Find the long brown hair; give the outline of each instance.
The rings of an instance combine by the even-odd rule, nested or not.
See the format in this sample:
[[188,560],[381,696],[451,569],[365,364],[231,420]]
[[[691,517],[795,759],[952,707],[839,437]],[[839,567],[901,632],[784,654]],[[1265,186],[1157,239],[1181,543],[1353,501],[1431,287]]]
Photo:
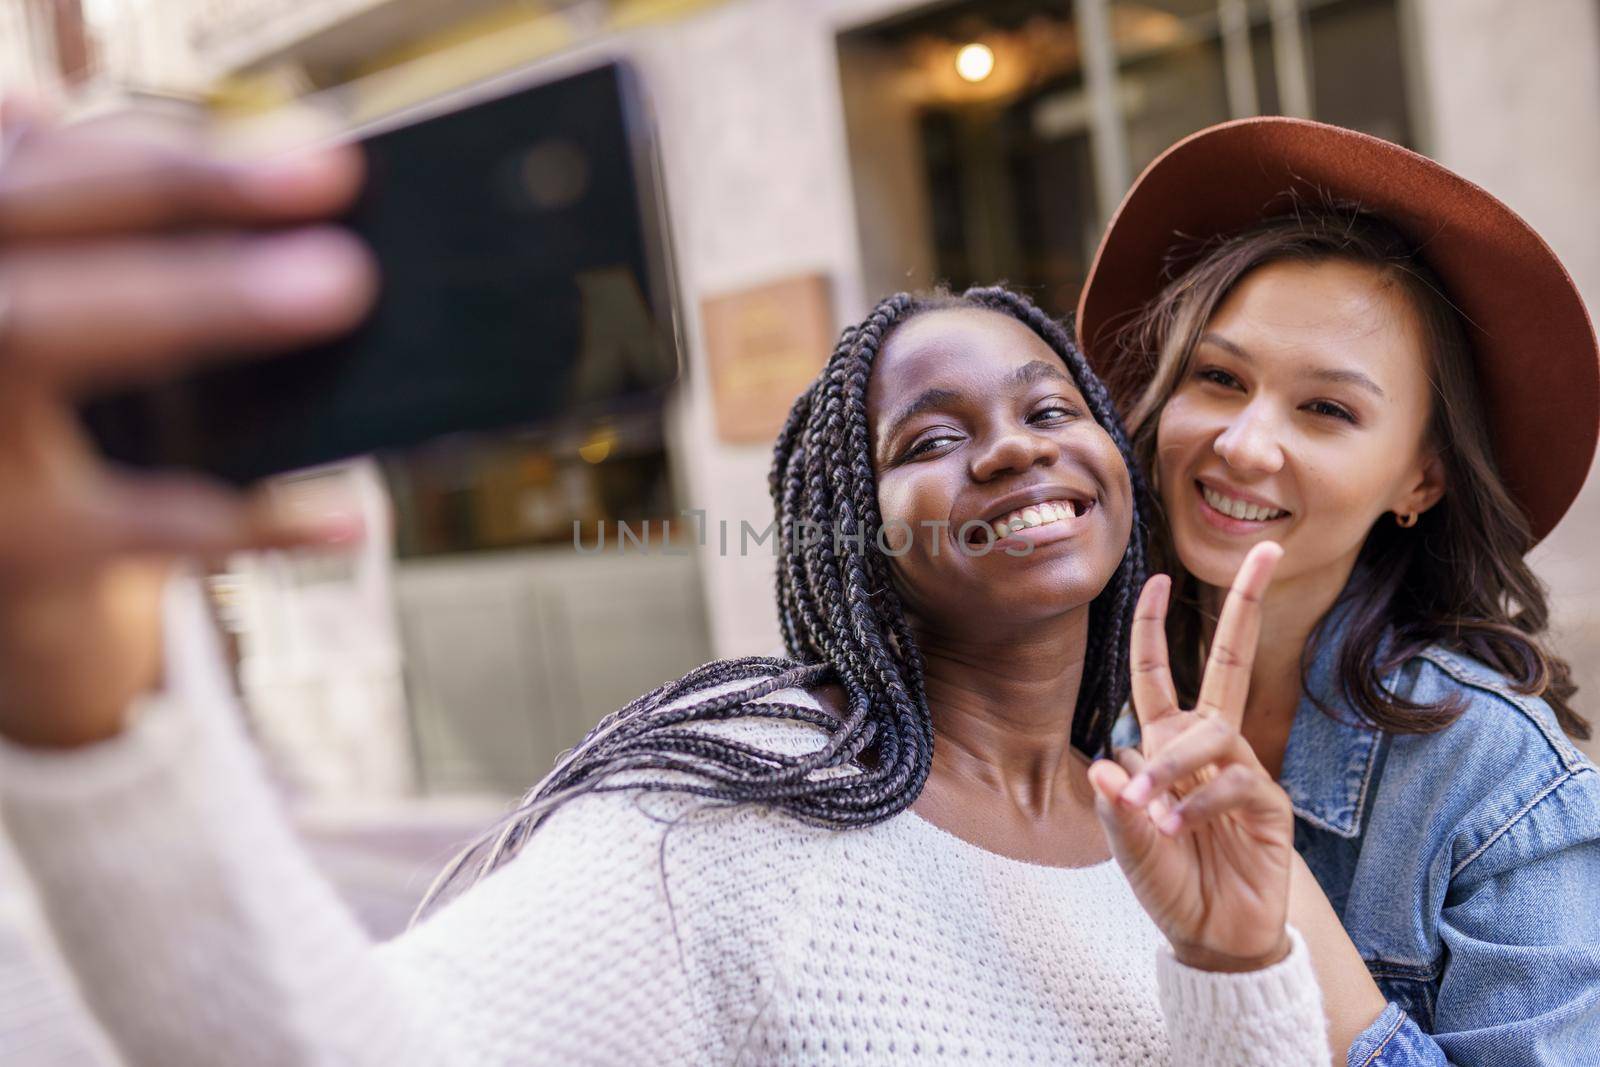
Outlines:
[[[1329,201],[1316,205],[1296,203],[1293,211],[1199,248],[1175,248],[1169,262],[1191,262],[1120,334],[1115,370],[1108,382],[1118,396],[1133,400],[1126,416],[1135,453],[1147,472],[1155,472],[1158,414],[1185,378],[1197,340],[1221,302],[1248,273],[1270,262],[1341,259],[1370,266],[1403,292],[1420,319],[1433,387],[1429,440],[1445,468],[1446,494],[1410,530],[1379,520],[1370,531],[1338,604],[1345,621],[1335,674],[1343,693],[1359,715],[1376,727],[1398,733],[1428,733],[1447,727],[1465,708],[1460,697],[1429,705],[1405,700],[1384,688],[1380,678],[1431,645],[1441,645],[1484,662],[1507,677],[1516,692],[1546,700],[1566,733],[1588,739],[1590,724],[1571,707],[1575,686],[1567,664],[1546,645],[1549,611],[1545,588],[1523,558],[1534,543],[1527,520],[1499,475],[1473,368],[1466,324],[1411,244],[1390,224],[1356,206]],[[1168,621],[1175,683],[1185,699],[1193,701],[1198,688],[1203,621],[1196,579],[1183,570],[1163,521],[1152,521],[1151,567],[1174,575],[1174,591]],[[1331,610],[1314,632],[1301,659],[1303,683],[1321,642]],[[1160,494],[1152,492],[1152,508],[1160,515]]]

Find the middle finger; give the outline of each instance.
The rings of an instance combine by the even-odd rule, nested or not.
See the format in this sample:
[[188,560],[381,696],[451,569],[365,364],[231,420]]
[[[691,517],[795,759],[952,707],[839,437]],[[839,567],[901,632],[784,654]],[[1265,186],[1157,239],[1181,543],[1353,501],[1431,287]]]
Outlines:
[[1263,542],[1253,547],[1244,560],[1227,597],[1213,637],[1196,709],[1200,715],[1220,716],[1236,730],[1242,723],[1252,667],[1261,625],[1261,601],[1284,549],[1274,542]]
[[15,249],[0,257],[0,294],[6,301],[0,343],[0,368],[77,392],[172,372],[173,366],[216,351],[278,347],[321,339],[353,325],[370,303],[376,286],[370,255],[349,233],[321,227],[268,236],[133,238],[91,245]]

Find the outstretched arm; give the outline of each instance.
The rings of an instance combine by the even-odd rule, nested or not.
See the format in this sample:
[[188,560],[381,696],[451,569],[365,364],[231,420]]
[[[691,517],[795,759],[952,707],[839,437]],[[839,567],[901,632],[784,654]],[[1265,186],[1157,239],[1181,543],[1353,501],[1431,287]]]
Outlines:
[[8,745],[0,755],[0,808],[85,997],[129,1064],[507,1065],[534,1062],[695,1062],[699,1040],[656,871],[658,828],[614,804],[594,819],[606,797],[578,801],[555,815],[514,862],[393,943],[373,945],[295,840],[237,722],[237,710],[197,581],[180,577],[167,589],[166,689],[145,699],[128,731],[107,741],[73,751],[47,752]]

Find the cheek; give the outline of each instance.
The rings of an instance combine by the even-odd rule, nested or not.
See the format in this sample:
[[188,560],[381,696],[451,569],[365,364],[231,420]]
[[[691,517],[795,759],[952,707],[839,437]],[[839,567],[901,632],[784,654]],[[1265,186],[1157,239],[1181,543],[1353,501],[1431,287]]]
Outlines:
[[880,516],[885,525],[895,522],[905,523],[915,529],[920,520],[934,517],[928,510],[931,506],[929,487],[912,478],[890,476],[880,480],[877,493]]
[[[948,542],[954,533],[937,525],[949,517],[949,501],[936,486],[923,479],[890,476],[879,482],[878,503],[885,539],[881,544],[887,555],[890,575],[906,609],[914,616],[925,616],[938,598],[939,591],[948,589],[950,578],[948,566],[953,550]],[[935,541],[940,542],[937,551],[931,544]]]
[[[892,566],[898,571],[915,571],[925,564],[921,561],[931,553],[930,542],[938,539],[942,545],[953,533],[939,525],[950,520],[951,496],[943,480],[930,476],[931,468],[912,471],[895,471],[880,479],[877,496],[879,512],[887,545],[893,547]],[[915,574],[907,573],[903,576],[910,579]]]
[[1362,537],[1393,492],[1394,453],[1386,448],[1372,448],[1371,443],[1345,440],[1300,444],[1294,457],[1305,511],[1316,515],[1320,524],[1343,531],[1357,530]]
[[1117,540],[1124,546],[1131,535],[1133,516],[1133,497],[1132,480],[1126,462],[1109,435],[1103,434],[1098,467],[1106,472],[1104,476],[1109,497],[1117,503],[1118,516],[1116,528]]
[[1156,437],[1155,472],[1164,500],[1185,478],[1184,470],[1192,465],[1196,451],[1209,445],[1219,431],[1205,415],[1201,406],[1179,394],[1172,398],[1162,410],[1159,417]]

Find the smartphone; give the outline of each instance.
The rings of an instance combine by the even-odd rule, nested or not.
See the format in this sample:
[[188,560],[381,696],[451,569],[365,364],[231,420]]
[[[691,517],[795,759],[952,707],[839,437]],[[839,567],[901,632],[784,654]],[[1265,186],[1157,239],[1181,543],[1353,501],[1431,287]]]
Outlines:
[[445,435],[529,426],[658,401],[680,372],[680,346],[669,237],[653,132],[636,75],[623,61],[615,61],[552,81],[525,73],[468,89],[345,136],[363,146],[369,178],[345,221],[374,251],[381,276],[381,293],[366,323],[345,338],[295,353],[216,365],[185,378],[91,398],[82,408],[83,419],[105,455],[121,464],[199,470],[235,484],[361,454],[400,449]]

